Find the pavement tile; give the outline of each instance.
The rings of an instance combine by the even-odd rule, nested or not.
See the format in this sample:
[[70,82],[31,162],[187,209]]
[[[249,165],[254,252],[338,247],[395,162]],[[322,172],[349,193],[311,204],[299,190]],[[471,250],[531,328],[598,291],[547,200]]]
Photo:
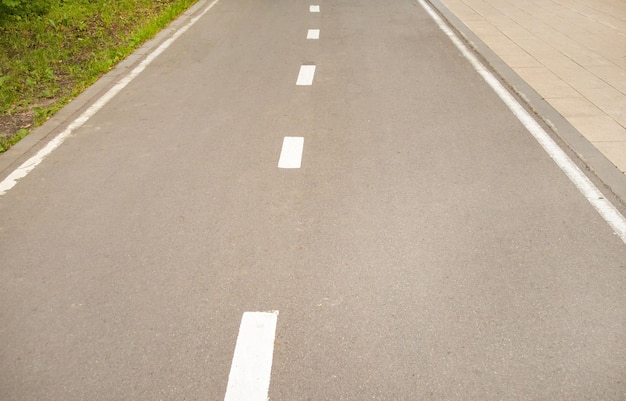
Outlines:
[[533,32],[542,32],[547,30],[552,31],[554,30],[554,20],[553,13],[550,9],[545,9],[545,2],[530,4],[526,2],[522,3],[518,2],[508,2],[500,6],[503,13],[504,13],[513,19],[518,23]]
[[497,35],[485,36],[484,35],[483,40],[491,49],[495,51],[499,54],[510,54],[518,52],[523,50],[507,37],[502,34]]
[[563,57],[563,55],[556,49],[545,41],[535,36],[529,37],[514,38],[513,40],[516,44],[524,49],[540,61],[544,60],[548,61],[555,57]]
[[[621,10],[618,8],[610,7],[611,2],[607,2],[603,5],[597,1],[590,2],[590,4],[586,4],[583,2],[577,2],[565,1],[564,4],[568,9],[586,16],[591,19],[610,27],[612,27],[617,30],[622,29],[626,29],[626,21],[619,19],[615,15],[626,12],[626,8]],[[608,8],[605,10],[602,8]],[[609,8],[606,7],[608,4]]]
[[546,99],[561,115],[567,119],[575,117],[579,118],[582,117],[602,117],[607,115],[595,105],[585,98],[578,97],[576,98],[553,98]]
[[577,39],[579,43],[587,48],[591,49],[598,54],[616,64],[626,68],[626,43],[626,38],[622,39],[613,34],[613,37],[609,37],[598,35],[590,35],[588,36],[584,36]]
[[601,66],[610,65],[611,63],[607,58],[574,42],[568,37],[558,32],[554,32],[546,41],[563,54],[580,65],[585,67],[590,66]]
[[608,65],[589,67],[588,70],[592,73],[612,86],[626,96],[626,69],[621,68],[613,64]]
[[590,90],[583,92],[584,96],[606,113],[624,126],[626,126],[626,97],[622,96],[621,92],[618,91],[611,87],[610,87],[600,89]]
[[616,142],[593,142],[594,146],[601,152],[614,164],[624,173],[626,173],[626,141]]
[[618,66],[623,69],[626,69],[626,55],[621,55],[619,56],[607,57],[612,63]]
[[542,66],[542,64],[520,47],[516,46],[510,50],[515,50],[505,54],[500,54],[497,52],[502,60],[504,60],[509,66],[514,67],[535,67]]
[[582,134],[591,142],[604,141],[626,141],[626,129],[624,127],[608,116],[591,116],[587,117],[570,117],[569,122]]
[[467,21],[468,27],[481,38],[484,43],[504,60],[509,65],[513,67],[538,67],[543,65],[530,55],[523,49],[517,45],[497,28],[485,20],[479,21]]
[[503,33],[492,24],[490,22],[481,18],[474,20],[466,21],[466,25],[477,35],[482,38],[482,37],[501,36],[505,38],[510,41]]
[[538,67],[513,67],[514,71],[534,88],[543,98],[565,98],[580,97],[582,95],[544,66]]
[[457,0],[449,0],[446,2],[449,10],[453,12],[458,18],[464,21],[483,20],[483,17],[476,13],[473,9],[466,5],[463,1]]
[[503,17],[503,14],[498,10],[488,1],[481,1],[477,0],[470,3],[464,2],[477,13],[487,20],[496,20]]
[[612,88],[611,86],[588,70],[567,58],[561,58],[555,57],[555,60],[546,66],[559,77],[573,87],[584,96],[590,91],[601,90],[607,90]]
[[493,21],[493,24],[506,35],[514,40],[517,40],[521,38],[534,38],[535,36],[530,31],[514,21],[507,17],[503,17],[503,18]]

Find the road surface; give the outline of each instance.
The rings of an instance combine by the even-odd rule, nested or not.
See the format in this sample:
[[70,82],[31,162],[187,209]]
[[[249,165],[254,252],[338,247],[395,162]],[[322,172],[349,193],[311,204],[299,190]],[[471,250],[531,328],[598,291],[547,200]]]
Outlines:
[[216,3],[201,2],[188,19],[199,17],[107,101],[70,131],[62,144],[0,198],[0,399],[7,400],[399,400],[626,400],[626,246],[619,236],[542,147],[419,3],[409,0],[284,1],[221,0]]

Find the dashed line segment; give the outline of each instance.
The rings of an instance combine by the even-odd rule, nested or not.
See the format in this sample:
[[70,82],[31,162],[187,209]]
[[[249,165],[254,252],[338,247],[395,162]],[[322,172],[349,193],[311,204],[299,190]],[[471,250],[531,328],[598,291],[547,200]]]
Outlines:
[[303,153],[304,137],[284,137],[280,156],[278,164],[278,168],[289,169],[297,169],[301,167],[302,153]]
[[308,86],[312,85],[316,68],[316,65],[301,65],[299,73],[297,79],[296,85],[301,86]]
[[278,311],[270,312],[245,312],[242,318],[231,367],[224,401],[267,401],[270,382],[274,343]]

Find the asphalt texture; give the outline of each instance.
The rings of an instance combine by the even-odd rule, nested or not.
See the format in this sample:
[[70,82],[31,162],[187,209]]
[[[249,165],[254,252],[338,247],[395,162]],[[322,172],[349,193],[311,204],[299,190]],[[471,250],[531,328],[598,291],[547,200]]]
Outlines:
[[[309,2],[222,0],[0,201],[0,400],[223,400],[242,314],[247,311],[279,311],[269,396],[270,400],[626,400],[626,247],[418,4],[408,0],[389,3],[371,0],[320,2],[321,13],[309,13]],[[284,136],[305,137],[301,169],[276,168]],[[295,86],[301,64],[317,65],[313,86]],[[307,29],[320,28],[320,40],[306,40]]]

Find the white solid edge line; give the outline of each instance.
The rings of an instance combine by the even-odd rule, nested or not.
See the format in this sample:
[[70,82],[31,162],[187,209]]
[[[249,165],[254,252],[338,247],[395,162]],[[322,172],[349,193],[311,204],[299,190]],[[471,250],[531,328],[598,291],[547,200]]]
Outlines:
[[301,65],[297,79],[296,85],[301,86],[308,86],[312,85],[316,68],[316,65]]
[[310,5],[310,7],[309,9],[311,13],[315,13],[320,12],[320,6],[318,5]]
[[245,312],[242,318],[234,353],[224,401],[267,401],[271,376],[271,371],[276,327],[277,323],[278,311],[270,312]]
[[310,39],[315,40],[319,39],[320,31],[319,29],[309,29],[307,33],[307,39]]
[[473,54],[430,6],[423,0],[417,0],[420,4],[471,64],[474,68],[491,87],[561,169],[621,239],[626,245],[626,219],[603,195],[598,189],[546,132],[515,99],[496,78]]
[[74,120],[59,134],[55,137],[34,155],[19,166],[0,183],[0,196],[5,194],[16,185],[18,181],[26,176],[71,135],[71,133],[79,128],[100,110],[135,78],[156,58],[176,40],[192,26],[205,14],[221,0],[214,0],[199,14],[193,18],[185,25],[153,51],[138,65],[127,75],[121,79],[101,97],[89,107],[78,117]]
[[291,169],[296,169],[301,167],[301,162],[303,150],[304,138],[302,137],[284,137],[284,138],[278,164],[278,168]]

